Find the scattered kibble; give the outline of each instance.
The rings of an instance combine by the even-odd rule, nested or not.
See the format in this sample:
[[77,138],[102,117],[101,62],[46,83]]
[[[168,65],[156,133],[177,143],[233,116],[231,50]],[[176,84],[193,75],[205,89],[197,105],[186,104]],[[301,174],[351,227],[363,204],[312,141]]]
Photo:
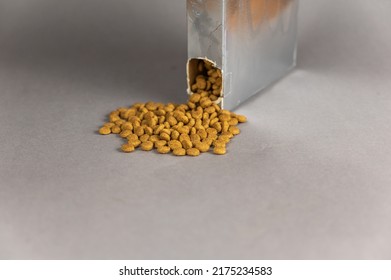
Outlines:
[[194,148],[191,148],[186,151],[187,153],[187,155],[192,156],[198,156],[200,155],[200,151],[198,149]]
[[99,133],[102,135],[106,135],[111,134],[111,130],[108,126],[104,126],[99,129]]
[[178,148],[173,150],[173,154],[176,156],[185,156],[186,154],[186,149],[182,148]]
[[129,144],[123,144],[121,147],[122,151],[128,153],[133,152],[135,149],[134,145],[127,143]]
[[118,134],[127,142],[120,147],[123,152],[130,153],[139,147],[145,151],[157,150],[161,155],[171,153],[176,156],[196,156],[211,151],[217,155],[223,155],[227,152],[226,147],[233,137],[241,133],[237,125],[247,122],[247,118],[242,115],[238,115],[227,110],[222,110],[219,105],[221,96],[222,82],[221,70],[214,67],[210,62],[201,60],[198,65],[198,72],[195,80],[191,87],[192,92],[186,104],[160,103],[151,102],[134,104],[129,108],[119,108],[109,114],[109,120],[98,131],[101,135]]

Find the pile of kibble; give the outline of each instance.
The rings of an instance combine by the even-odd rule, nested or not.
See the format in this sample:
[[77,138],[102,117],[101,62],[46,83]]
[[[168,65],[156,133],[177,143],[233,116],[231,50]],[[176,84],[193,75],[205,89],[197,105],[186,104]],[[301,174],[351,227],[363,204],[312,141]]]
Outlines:
[[212,147],[215,154],[222,155],[226,153],[226,146],[234,136],[241,133],[237,125],[247,121],[245,116],[237,115],[229,111],[220,109],[220,106],[212,102],[209,97],[197,93],[190,96],[189,103],[177,105],[172,103],[166,104],[149,102],[135,104],[129,108],[120,108],[110,113],[108,122],[99,129],[99,133],[104,135],[111,134],[118,134],[127,141],[121,148],[124,152],[132,152],[138,147],[145,151],[150,151],[156,148],[158,153],[165,154],[172,152],[174,155],[181,156],[188,155],[193,156],[197,156],[202,152],[208,152]]
[[217,103],[221,95],[222,89],[222,75],[221,70],[215,67],[209,61],[199,60],[197,67],[197,71],[195,81],[191,86],[191,90],[193,93],[206,94],[213,101]]
[[223,109],[218,104],[220,100],[222,83],[221,76],[221,71],[208,62],[200,60],[197,75],[191,89],[193,93],[186,104],[176,104],[170,103],[166,104],[150,102],[146,103],[137,103],[129,108],[120,108],[110,113],[108,122],[99,129],[101,135],[118,134],[128,142],[121,146],[122,151],[129,153],[134,151],[138,147],[145,151],[150,151],[155,148],[159,154],[167,154],[171,152],[177,156],[197,156],[212,149],[214,154],[221,155],[226,154],[226,147],[233,137],[241,132],[236,125],[247,121],[246,117]]

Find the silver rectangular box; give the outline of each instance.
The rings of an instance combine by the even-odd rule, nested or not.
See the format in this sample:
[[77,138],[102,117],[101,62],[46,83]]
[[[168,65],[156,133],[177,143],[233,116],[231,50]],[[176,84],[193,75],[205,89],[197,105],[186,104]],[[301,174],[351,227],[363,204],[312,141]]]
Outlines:
[[188,34],[188,56],[189,60],[187,68],[188,80],[188,94],[193,94],[191,86],[195,81],[195,70],[197,60],[207,60],[213,62],[214,66],[222,70],[222,97],[218,101],[226,109],[232,109],[252,96],[282,77],[294,67],[296,62],[298,12],[298,0],[187,0]]

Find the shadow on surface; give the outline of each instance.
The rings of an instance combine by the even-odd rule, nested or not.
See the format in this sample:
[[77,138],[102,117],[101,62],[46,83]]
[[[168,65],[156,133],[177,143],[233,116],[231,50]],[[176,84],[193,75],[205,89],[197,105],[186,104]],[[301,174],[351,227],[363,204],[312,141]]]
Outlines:
[[[2,26],[0,30],[0,59],[3,65],[19,72],[27,72],[31,75],[44,76],[47,81],[57,80],[77,86],[86,87],[92,91],[95,86],[107,90],[107,94],[114,96],[129,94],[130,89],[139,91],[135,94],[144,98],[162,101],[169,96],[177,100],[185,96],[186,76],[185,71],[186,57],[186,31],[185,4],[180,1],[172,1],[168,5],[157,1],[131,1],[127,2],[118,0],[110,1],[64,1],[57,3],[47,0],[24,1],[13,1],[6,0],[3,4]],[[184,15],[174,17],[175,11]]]

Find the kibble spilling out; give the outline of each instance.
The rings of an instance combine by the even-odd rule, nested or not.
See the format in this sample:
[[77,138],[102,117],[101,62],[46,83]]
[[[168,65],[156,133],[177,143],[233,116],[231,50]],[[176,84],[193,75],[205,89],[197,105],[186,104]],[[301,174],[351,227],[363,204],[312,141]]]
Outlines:
[[233,137],[239,134],[241,130],[236,126],[247,121],[246,117],[220,108],[218,104],[221,92],[221,72],[202,60],[199,64],[199,73],[192,87],[192,94],[186,104],[176,104],[170,103],[166,104],[150,102],[144,103],[137,103],[128,108],[119,108],[109,114],[109,121],[98,130],[101,135],[117,134],[127,142],[122,145],[121,150],[126,153],[134,152],[139,146],[142,151],[151,151],[156,149],[157,153],[164,154],[171,153],[176,156],[196,156],[210,151],[217,155],[223,155],[227,152],[226,147]]

